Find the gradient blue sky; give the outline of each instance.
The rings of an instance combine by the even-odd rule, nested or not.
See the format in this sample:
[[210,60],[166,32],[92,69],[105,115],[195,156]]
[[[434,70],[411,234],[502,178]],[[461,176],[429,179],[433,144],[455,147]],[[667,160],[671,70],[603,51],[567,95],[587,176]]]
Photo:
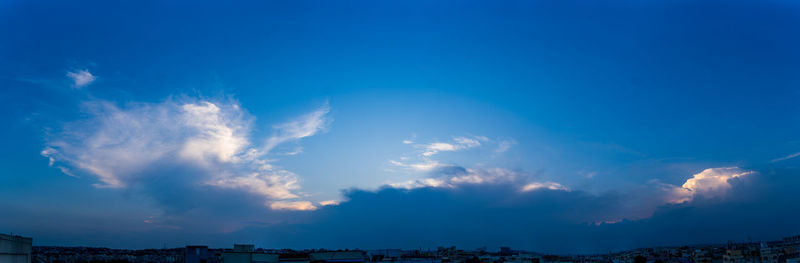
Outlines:
[[32,1],[0,0],[0,119],[5,125],[0,131],[0,231],[33,236],[37,245],[81,245],[127,247],[181,246],[188,243],[227,247],[234,241],[274,247],[429,247],[454,244],[469,248],[506,245],[545,252],[595,252],[639,246],[713,242],[747,238],[766,239],[798,234],[800,227],[786,219],[799,216],[800,200],[791,194],[800,179],[800,5],[792,1],[260,1],[225,4],[201,1]]

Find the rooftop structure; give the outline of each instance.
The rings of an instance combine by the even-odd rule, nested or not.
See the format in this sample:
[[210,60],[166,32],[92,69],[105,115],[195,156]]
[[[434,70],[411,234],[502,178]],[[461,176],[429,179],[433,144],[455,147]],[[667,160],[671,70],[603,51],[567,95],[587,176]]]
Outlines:
[[32,238],[2,234],[0,234],[0,262],[5,263],[31,263]]

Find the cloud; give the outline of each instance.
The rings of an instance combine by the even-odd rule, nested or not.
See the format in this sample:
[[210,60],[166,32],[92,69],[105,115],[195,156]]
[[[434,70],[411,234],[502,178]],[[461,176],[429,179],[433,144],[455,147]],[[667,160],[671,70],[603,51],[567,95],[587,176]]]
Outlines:
[[522,191],[532,191],[540,189],[558,190],[562,190],[566,191],[570,190],[568,188],[558,183],[554,182],[543,182],[541,183],[537,182],[533,182],[535,183],[530,183],[525,185],[522,187]]
[[501,168],[483,169],[472,169],[454,166],[453,166],[440,169],[435,176],[446,178],[449,183],[453,185],[466,184],[487,184],[510,183],[523,179],[528,175],[521,175],[519,172]]
[[[154,240],[176,246],[189,242],[199,242],[221,248],[235,241],[246,240],[264,247],[324,248],[433,248],[443,245],[454,245],[462,248],[510,246],[514,248],[546,253],[604,253],[642,247],[719,243],[731,240],[770,240],[800,232],[795,220],[800,214],[800,203],[795,199],[800,170],[770,168],[766,170],[713,168],[701,176],[691,176],[698,183],[711,174],[729,175],[749,171],[754,173],[739,177],[749,180],[729,180],[728,197],[721,201],[697,198],[678,204],[666,203],[663,197],[650,197],[665,194],[643,185],[642,191],[591,193],[575,189],[569,191],[540,186],[530,191],[521,191],[519,187],[534,183],[537,176],[515,171],[480,171],[453,166],[436,170],[429,179],[445,182],[471,174],[480,174],[481,180],[462,180],[454,187],[433,186],[409,188],[384,187],[377,190],[350,189],[344,192],[343,202],[316,205],[300,200],[277,200],[269,202],[271,215],[247,205],[241,208],[227,204],[205,214],[193,209],[181,217],[161,216],[130,218],[122,212],[119,217],[79,218],[83,222],[102,225],[106,222],[117,222],[108,231],[92,237],[91,243],[130,247],[152,247]],[[15,225],[18,230],[28,230],[44,242],[56,240],[67,232],[80,239],[89,224],[64,226],[75,219],[64,221],[61,214],[35,214],[0,204],[0,208],[38,220]],[[229,231],[208,231],[209,227],[234,221],[251,220],[244,224],[228,226]],[[217,206],[221,195],[205,193],[201,206]],[[662,200],[657,203],[647,203],[647,208],[636,204],[642,199]],[[234,195],[224,199],[240,201],[248,195]],[[59,218],[59,223],[45,223],[40,218]],[[0,218],[0,225],[8,225],[9,219]]]
[[319,202],[320,205],[325,206],[333,206],[338,205],[342,202],[341,201],[335,200],[325,200],[327,201],[323,201]]
[[97,186],[117,188],[125,187],[126,183],[149,165],[176,153],[182,147],[182,133],[186,133],[184,125],[180,125],[184,114],[178,105],[170,102],[160,105],[140,104],[127,109],[121,109],[110,103],[102,101],[93,101],[85,105],[92,118],[67,124],[60,133],[48,139],[48,147],[41,153],[46,157],[67,164],[96,176],[102,182]]
[[423,178],[421,179],[411,180],[403,182],[391,183],[387,185],[393,188],[404,189],[412,189],[430,187],[438,187],[445,186],[445,182],[443,180],[432,178]]
[[[646,217],[634,219],[641,207],[631,206],[631,202],[660,192],[644,191],[628,193],[610,192],[593,194],[578,190],[567,191],[542,187],[534,191],[518,191],[518,183],[501,183],[463,184],[456,187],[383,188],[377,191],[351,190],[344,195],[348,201],[338,205],[318,208],[308,223],[249,228],[241,231],[255,238],[266,236],[271,238],[256,239],[267,247],[295,247],[358,248],[367,249],[391,247],[404,248],[434,248],[443,244],[466,248],[489,246],[510,246],[514,248],[546,253],[604,253],[642,247],[719,243],[731,240],[763,239],[770,240],[800,232],[795,220],[800,214],[800,202],[795,201],[793,188],[800,182],[798,169],[770,173],[753,173],[750,182],[732,182],[728,191],[738,193],[723,202],[710,202],[698,198],[679,204],[660,203],[653,208],[655,212]],[[711,172],[691,178],[701,178],[712,173],[733,174],[732,169],[710,168]],[[297,233],[314,233],[314,238],[310,240]],[[345,225],[358,227],[341,228]]]
[[[312,206],[305,205],[296,191],[300,189],[299,178],[296,174],[276,166],[266,159],[264,148],[251,143],[250,137],[253,118],[235,102],[188,99],[183,101],[169,100],[159,103],[134,103],[122,108],[106,101],[91,101],[84,105],[90,118],[66,124],[61,131],[47,138],[47,147],[40,153],[48,158],[50,165],[61,164],[97,179],[96,187],[134,189],[152,197],[170,210],[180,211],[195,208],[200,201],[216,195],[249,200],[267,207],[284,210],[294,207],[298,210],[310,210]],[[321,129],[324,116],[329,110],[326,105],[321,109],[283,124],[275,125],[276,134],[268,140],[271,148],[279,143],[311,136]],[[284,202],[275,205],[276,201]]]
[[206,182],[207,184],[224,188],[237,189],[241,189],[254,194],[265,196],[271,199],[279,199],[277,200],[297,198],[300,197],[292,192],[292,191],[300,188],[298,184],[298,177],[293,173],[283,170],[279,170],[268,173],[253,173],[248,176],[236,176],[226,177],[213,181]]
[[449,165],[442,165],[434,169],[430,176],[423,178],[401,182],[389,183],[388,186],[396,188],[411,189],[430,187],[437,188],[456,188],[465,185],[491,185],[504,184],[515,185],[519,191],[533,191],[542,189],[570,191],[567,187],[555,182],[537,182],[532,179],[532,175],[516,171],[501,168],[481,169],[464,168],[464,167]]
[[770,162],[773,163],[778,162],[794,158],[800,156],[800,152],[798,152],[779,158],[774,159]]
[[499,142],[497,147],[494,151],[500,153],[508,151],[512,146],[517,144],[517,142],[516,141],[512,139],[513,140],[503,140]]
[[[398,247],[409,248],[450,244],[468,248],[489,245],[505,245],[545,252],[598,252],[649,245],[662,245],[666,242],[712,241],[727,229],[738,229],[737,235],[767,236],[782,231],[800,231],[790,219],[797,218],[800,208],[787,181],[798,182],[797,171],[780,171],[769,180],[759,181],[760,171],[735,167],[709,168],[691,176],[680,186],[660,183],[612,192],[591,193],[571,188],[539,175],[501,168],[469,168],[441,163],[422,155],[428,148],[423,148],[419,162],[391,161],[395,165],[428,172],[423,178],[390,184],[376,190],[345,190],[343,202],[325,201],[315,204],[302,199],[299,176],[278,166],[266,157],[277,144],[269,147],[252,143],[251,132],[253,118],[236,103],[189,99],[184,101],[170,100],[159,103],[134,103],[121,107],[109,102],[95,101],[85,104],[89,118],[70,123],[47,139],[47,146],[41,151],[52,167],[67,167],[78,176],[87,175],[99,181],[98,187],[124,188],[150,197],[165,208],[165,214],[146,217],[148,227],[158,227],[159,233],[150,233],[150,237],[190,234],[198,240],[223,240],[270,237],[262,245],[280,247]],[[330,108],[326,106],[274,127],[276,132],[266,142],[287,142],[316,134],[325,129]],[[456,147],[477,147],[489,140],[478,137],[458,137],[447,143]],[[773,200],[789,200],[776,206]],[[306,238],[310,232],[314,234],[313,241]],[[142,225],[143,218],[136,218],[135,222]],[[359,227],[342,229],[342,225]]]
[[444,143],[436,142],[438,143],[432,143],[426,146],[425,147],[426,151],[422,154],[425,156],[430,156],[435,154],[441,151],[454,151],[466,148],[459,145]]
[[392,160],[388,161],[393,165],[400,167],[403,167],[425,172],[426,172],[440,167],[444,165],[442,164],[437,161],[429,160],[425,160],[421,162],[414,163],[410,163]]
[[284,155],[292,156],[295,155],[299,154],[303,152],[303,148],[302,147],[298,147],[293,150],[288,152],[281,153]]
[[69,71],[66,75],[73,80],[73,87],[77,88],[81,88],[86,86],[90,84],[96,80],[96,77],[87,70],[80,70],[76,71]]
[[[660,205],[687,203],[699,198],[705,200],[717,200],[726,197],[732,187],[731,180],[744,178],[756,172],[734,167],[707,168],[699,173],[695,174],[680,186],[653,181],[649,184],[622,190],[614,195],[618,198],[629,200],[620,203],[620,207],[615,214],[610,214],[604,219],[592,223],[615,222],[625,219],[641,219],[650,217]],[[490,186],[503,185],[510,188],[515,188],[519,192],[532,192],[545,190],[570,192],[574,190],[560,183],[549,180],[542,180],[539,176],[518,171],[500,168],[483,169],[471,168],[443,164],[431,170],[428,176],[422,178],[405,181],[389,183],[388,187],[409,190],[423,188],[441,188],[454,189],[478,185],[483,186]]]
[[[510,245],[516,248],[550,251],[565,248],[569,239],[575,236],[575,231],[589,228],[589,224],[598,220],[611,220],[606,214],[610,211],[616,212],[620,200],[612,196],[595,196],[584,193],[545,189],[525,192],[518,191],[517,185],[508,183],[478,184],[465,183],[456,188],[442,187],[426,187],[410,189],[384,188],[377,191],[351,190],[344,195],[348,201],[335,206],[320,207],[313,215],[313,219],[305,224],[290,224],[263,228],[255,227],[245,230],[259,236],[275,236],[281,240],[268,240],[266,246],[317,247],[337,248],[356,247],[366,249],[392,247],[406,248],[435,247],[445,244],[468,248],[472,247]],[[313,240],[303,239],[288,233],[315,233]],[[588,242],[588,240],[571,242]]]
[[[420,144],[412,145],[416,148],[422,148],[421,152],[417,152],[417,157],[416,161],[409,161],[410,158],[401,156],[400,161],[394,160],[389,160],[389,163],[395,166],[402,167],[422,172],[429,172],[447,165],[431,158],[440,152],[453,152],[473,148],[480,147],[483,142],[488,142],[491,140],[484,136],[473,136],[467,137],[461,136],[459,137],[454,137],[451,142],[436,142],[425,144]],[[414,143],[410,138],[402,141],[403,144],[410,145]],[[416,134],[412,137],[416,138]]]
[[723,198],[732,187],[730,180],[747,176],[752,175],[755,171],[747,171],[737,167],[723,167],[719,168],[708,168],[699,173],[695,174],[680,187],[671,187],[667,190],[670,192],[669,203],[681,203],[693,200],[697,196],[702,196],[705,198]]
[[326,102],[323,106],[316,110],[286,123],[280,124],[273,127],[275,131],[271,137],[267,139],[265,146],[263,148],[265,152],[268,152],[278,145],[287,141],[296,140],[310,136],[325,130],[328,124],[333,121],[326,116],[330,110],[329,104]]
[[308,201],[295,201],[291,202],[281,201],[276,201],[271,203],[270,204],[270,208],[274,210],[283,210],[306,211],[312,211],[318,208]]
[[208,101],[204,101],[197,104],[192,103],[188,103],[181,106],[183,113],[179,120],[183,124],[189,128],[193,128],[194,133],[184,142],[180,153],[181,157],[188,159],[192,159],[198,162],[206,163],[212,161],[227,162],[231,162],[237,153],[240,153],[245,146],[249,143],[246,137],[248,123],[244,123],[241,119],[242,112],[238,110],[238,105],[233,105],[231,110],[223,111],[216,105]]
[[417,136],[416,134],[412,134],[411,138],[407,139],[405,139],[401,142],[404,144],[414,144],[414,140],[415,140]]
[[488,138],[481,136],[475,136],[471,137],[457,137],[453,138],[454,143],[436,142],[420,146],[425,150],[422,155],[426,157],[432,156],[440,152],[449,151],[457,151],[476,147],[481,146],[481,141],[487,141]]

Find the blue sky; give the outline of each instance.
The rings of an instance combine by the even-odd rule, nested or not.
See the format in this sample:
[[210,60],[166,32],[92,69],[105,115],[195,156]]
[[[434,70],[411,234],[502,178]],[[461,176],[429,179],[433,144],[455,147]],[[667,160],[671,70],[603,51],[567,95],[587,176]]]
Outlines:
[[[643,245],[663,245],[751,238],[773,238],[800,233],[798,226],[782,219],[796,217],[800,205],[789,189],[799,181],[800,119],[800,50],[800,6],[791,1],[578,1],[440,2],[418,1],[276,1],[235,3],[134,1],[9,1],[0,2],[0,73],[3,146],[0,150],[0,208],[7,216],[0,217],[0,230],[33,236],[37,244],[143,247],[180,246],[188,242],[228,247],[234,240],[275,247],[416,247],[455,244],[468,247],[512,245],[519,248],[558,253],[605,251]],[[731,227],[743,230],[733,233],[722,231]]]

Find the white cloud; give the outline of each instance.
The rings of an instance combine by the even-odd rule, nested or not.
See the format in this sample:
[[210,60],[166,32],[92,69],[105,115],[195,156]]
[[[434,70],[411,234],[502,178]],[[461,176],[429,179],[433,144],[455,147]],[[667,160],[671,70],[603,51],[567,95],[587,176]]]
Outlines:
[[120,188],[151,164],[166,158],[184,143],[176,136],[185,132],[185,125],[180,125],[181,111],[177,105],[171,102],[158,105],[144,104],[135,105],[128,109],[121,109],[110,103],[100,101],[85,104],[93,117],[87,120],[67,124],[62,133],[50,139],[48,147],[41,154],[56,161],[65,163],[96,176],[102,184],[95,185],[101,187]]
[[285,155],[291,156],[299,154],[303,152],[303,148],[301,147],[298,147],[293,150],[293,151],[282,153]]
[[441,151],[455,151],[462,148],[458,146],[453,144],[437,142],[436,143],[432,143],[426,146],[425,147],[426,151],[422,154],[425,156],[430,156],[435,154]]
[[458,151],[462,150],[481,146],[481,141],[488,141],[488,138],[481,136],[474,136],[470,138],[468,137],[457,137],[453,138],[454,143],[436,142],[421,146],[424,148],[423,156],[427,157],[432,156],[440,152],[449,151]]
[[530,183],[523,186],[521,189],[523,192],[539,190],[540,189],[559,190],[568,191],[570,190],[566,187],[558,183],[554,182],[533,182],[535,183]]
[[509,183],[518,181],[522,176],[517,172],[511,170],[499,168],[493,168],[491,169],[466,169],[466,172],[462,173],[458,173],[449,176],[449,182],[454,185],[463,184],[481,184],[488,183],[492,184],[501,183]]
[[[299,189],[299,176],[273,165],[271,160],[263,158],[266,153],[248,140],[252,118],[234,102],[215,102],[199,100],[180,102],[170,100],[159,104],[140,103],[121,108],[109,102],[97,101],[86,103],[90,118],[67,124],[61,132],[49,138],[47,146],[40,154],[48,158],[50,166],[55,166],[71,176],[74,171],[80,171],[95,177],[101,182],[95,187],[124,188],[153,176],[170,176],[151,174],[160,167],[189,167],[192,171],[187,184],[238,190],[274,201],[300,198],[294,191]],[[328,109],[327,105],[321,109],[285,124],[276,125],[277,135],[270,138],[271,147],[288,140],[311,136],[319,130]],[[74,168],[73,172],[55,163],[62,163]],[[298,208],[302,208],[301,203],[294,203]]]
[[737,167],[723,167],[719,168],[708,168],[699,173],[695,174],[680,187],[674,187],[668,188],[668,203],[681,203],[693,200],[698,194],[710,198],[720,198],[725,196],[732,186],[728,180],[736,178],[744,177],[755,173],[756,172],[743,170]]
[[[460,136],[458,137],[453,137],[452,142],[434,142],[426,144],[414,144],[413,139],[406,139],[402,141],[403,144],[412,145],[413,147],[421,150],[415,153],[417,158],[416,161],[408,161],[411,159],[407,157],[400,157],[401,161],[389,160],[390,163],[396,166],[403,167],[419,171],[430,171],[443,165],[436,160],[432,160],[433,156],[441,152],[454,152],[482,146],[483,143],[492,141],[490,139],[484,136]],[[416,138],[415,134],[412,138]]]
[[[232,161],[237,153],[240,153],[243,148],[249,144],[245,136],[247,131],[246,124],[241,121],[241,113],[237,107],[224,113],[217,105],[206,101],[197,104],[188,103],[181,106],[183,113],[180,120],[184,125],[195,129],[195,134],[184,142],[183,146],[180,152],[181,156],[188,159],[193,159],[199,162],[205,162],[210,158],[214,158],[218,161],[223,162],[228,162]],[[233,116],[225,116],[225,114],[233,114]]]
[[414,140],[415,140],[417,136],[416,134],[412,134],[411,138],[407,139],[405,139],[401,142],[404,144],[414,144]]
[[278,200],[298,198],[292,191],[300,188],[298,182],[298,177],[293,173],[283,170],[278,170],[271,173],[253,173],[248,176],[234,176],[219,178],[218,180],[206,182],[209,185],[217,186],[222,188],[241,189],[253,194],[255,194]]
[[300,211],[312,211],[318,208],[308,201],[276,201],[269,203],[269,207],[274,210],[279,210]]
[[[397,167],[401,167],[420,172],[431,172],[438,169],[452,166],[435,160],[434,156],[440,152],[454,152],[479,147],[488,142],[493,141],[484,136],[459,136],[454,138],[449,142],[434,142],[426,144],[417,144],[412,146],[422,150],[417,153],[417,158],[401,157],[400,161],[394,160],[389,160],[389,163]],[[477,169],[475,170],[467,169],[467,173],[454,175],[450,175],[450,177],[445,179],[437,178],[424,178],[402,182],[388,183],[392,187],[411,189],[421,187],[453,187],[460,184],[468,184],[495,183],[500,179],[517,174],[507,170],[499,169]],[[509,147],[515,142],[512,140],[501,141],[500,147]],[[403,144],[412,144],[412,140],[404,140]]]
[[394,183],[389,183],[388,185],[395,188],[411,189],[427,187],[442,188],[455,188],[461,185],[492,184],[512,184],[521,185],[520,190],[524,192],[542,189],[570,191],[567,187],[555,182],[532,182],[527,180],[528,176],[515,171],[501,168],[494,168],[490,169],[464,169],[462,172],[450,173],[442,175]]
[[499,142],[497,147],[495,150],[495,152],[500,153],[508,151],[513,145],[517,144],[518,143],[514,140],[504,140]]
[[76,177],[68,168],[61,166],[57,166],[58,169],[63,173],[67,175],[72,177]]
[[71,78],[73,81],[73,87],[77,88],[81,88],[90,84],[94,81],[96,80],[96,76],[92,75],[88,70],[79,70],[79,71],[72,72],[74,71],[67,72],[67,76]]
[[325,206],[335,206],[340,204],[341,202],[342,201],[332,200],[325,200],[327,201],[323,201],[319,202],[320,205]]
[[477,140],[482,140],[484,141],[488,139],[485,137],[480,136],[474,138],[458,137],[454,138],[454,141],[458,143],[460,145],[466,148],[468,148],[477,147],[481,145],[479,141]]
[[40,152],[41,155],[44,156],[48,157],[48,161],[49,159],[48,166],[52,167],[54,165],[55,161],[56,160],[52,157],[49,157],[50,156],[56,154],[57,152],[56,150],[49,147],[47,147]]
[[444,165],[436,161],[428,160],[416,163],[409,163],[392,160],[388,161],[395,166],[396,166],[408,168],[419,171],[431,171],[439,167],[441,167]]
[[800,152],[798,152],[779,158],[773,159],[771,162],[773,163],[790,159],[800,156]]
[[418,188],[429,187],[452,187],[451,185],[447,185],[443,180],[432,178],[421,178],[423,179],[411,180],[403,182],[393,183],[389,183],[388,186],[395,188],[407,189],[409,190]]
[[302,116],[292,121],[274,126],[275,132],[267,141],[265,146],[263,147],[265,152],[268,152],[276,146],[287,141],[301,139],[315,134],[324,130],[331,121],[327,116],[330,110],[329,104],[325,103],[322,107],[308,114]]

